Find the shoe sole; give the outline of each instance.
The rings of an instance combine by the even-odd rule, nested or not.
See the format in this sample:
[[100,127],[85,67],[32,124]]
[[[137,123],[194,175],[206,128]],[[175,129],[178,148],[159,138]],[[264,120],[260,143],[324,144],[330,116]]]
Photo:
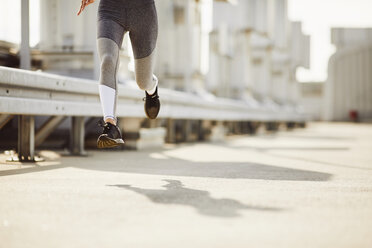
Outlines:
[[124,144],[125,142],[121,139],[112,139],[106,136],[100,136],[97,141],[97,147],[101,149],[104,148],[112,148],[120,146]]

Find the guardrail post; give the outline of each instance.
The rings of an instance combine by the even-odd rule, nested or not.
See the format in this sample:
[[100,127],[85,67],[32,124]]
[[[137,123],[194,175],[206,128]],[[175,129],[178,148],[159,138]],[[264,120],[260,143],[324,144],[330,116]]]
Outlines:
[[85,127],[85,118],[81,116],[75,116],[77,117],[72,117],[72,123],[70,139],[70,149],[71,155],[86,155],[86,153],[84,149]]
[[258,130],[260,127],[261,123],[259,122],[248,122],[248,133],[251,134],[256,134]]
[[205,140],[205,131],[203,126],[203,122],[202,120],[198,120],[197,123],[197,139],[198,141],[202,141]]
[[232,121],[224,121],[223,124],[226,129],[226,135],[232,135],[233,133],[233,125]]
[[26,162],[34,162],[35,160],[35,149],[34,151],[35,146],[34,139],[35,127],[35,123],[34,116],[28,116],[20,115],[19,117],[18,128],[18,155],[19,161]]
[[167,126],[167,135],[166,142],[170,143],[174,143],[176,142],[175,125],[174,120],[169,118],[168,120],[167,118],[166,128]]
[[278,131],[280,123],[278,122],[267,122],[265,123],[266,131],[273,132],[274,132]]
[[241,133],[244,134],[248,134],[249,133],[248,130],[248,122],[244,121],[242,121],[240,125],[241,125]]
[[298,122],[300,123],[296,123],[296,127],[302,128],[306,128],[306,124],[307,126],[306,122]]
[[192,140],[192,122],[193,121],[185,119],[187,120],[183,120],[182,124],[183,128],[183,142],[192,142],[193,138]]
[[232,133],[236,135],[242,134],[241,133],[241,128],[240,123],[239,121],[235,121],[233,122],[232,123]]
[[295,128],[296,127],[296,123],[294,122],[286,122],[285,124],[288,130],[291,130]]
[[198,137],[199,141],[210,140],[210,138],[212,130],[211,130],[213,126],[212,123],[212,121],[208,120],[200,120],[199,123],[199,132]]

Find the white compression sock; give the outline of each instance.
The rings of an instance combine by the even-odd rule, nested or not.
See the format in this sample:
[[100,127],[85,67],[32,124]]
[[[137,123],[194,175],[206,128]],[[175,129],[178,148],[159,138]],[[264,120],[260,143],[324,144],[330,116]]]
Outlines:
[[105,121],[108,117],[109,118],[116,120],[114,111],[115,113],[116,95],[116,90],[110,87],[103,85],[100,84],[99,87],[100,96],[101,104],[103,112],[104,119]]
[[155,86],[151,89],[150,90],[146,90],[146,91],[149,95],[153,95],[155,93],[156,89],[156,88],[158,85],[158,79],[154,74],[153,76],[153,81],[155,82]]

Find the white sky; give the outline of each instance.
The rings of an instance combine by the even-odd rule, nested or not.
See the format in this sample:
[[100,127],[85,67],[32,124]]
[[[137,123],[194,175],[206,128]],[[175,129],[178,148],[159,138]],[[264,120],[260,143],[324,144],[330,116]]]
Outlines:
[[372,0],[288,0],[289,4],[288,14],[291,20],[298,20],[303,22],[303,29],[304,33],[311,35],[311,67],[309,71],[301,68],[298,70],[297,77],[299,81],[325,81],[327,76],[328,59],[335,50],[334,46],[330,44],[330,27],[372,27]]
[[[324,81],[327,76],[327,67],[329,56],[334,52],[334,48],[330,43],[330,27],[372,27],[372,0],[288,0],[289,6],[288,12],[290,20],[303,21],[303,29],[305,33],[311,35],[311,70],[299,68],[297,75],[299,81]],[[0,0],[0,40],[5,40],[18,43],[20,42],[20,4],[21,0]],[[30,0],[30,30],[30,40],[31,46],[36,45],[39,40],[39,0]]]

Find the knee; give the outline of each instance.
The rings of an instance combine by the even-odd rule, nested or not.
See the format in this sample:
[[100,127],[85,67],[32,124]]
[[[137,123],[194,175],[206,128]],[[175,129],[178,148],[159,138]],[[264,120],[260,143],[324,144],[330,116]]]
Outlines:
[[101,63],[101,67],[103,70],[110,69],[114,69],[116,65],[115,57],[113,55],[109,54],[105,54],[102,56]]

